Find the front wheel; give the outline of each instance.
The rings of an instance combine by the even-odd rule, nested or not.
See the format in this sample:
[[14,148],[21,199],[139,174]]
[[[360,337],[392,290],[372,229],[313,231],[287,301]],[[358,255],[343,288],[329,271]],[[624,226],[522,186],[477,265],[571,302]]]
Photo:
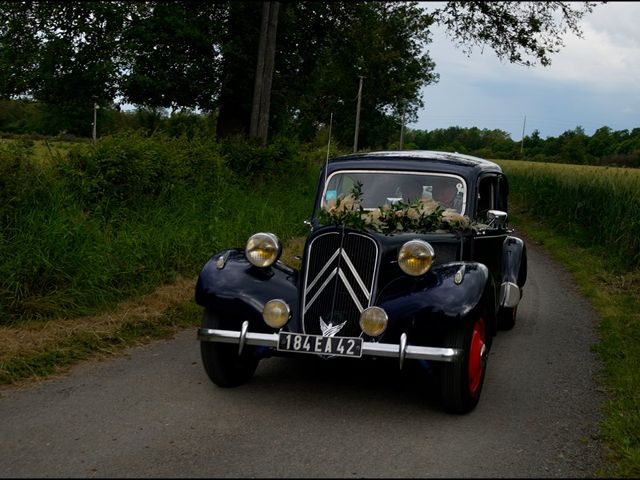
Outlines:
[[[245,346],[242,354],[238,356],[238,344],[200,341],[202,361],[206,372],[211,381],[220,387],[234,387],[246,383],[253,375],[260,360],[254,354],[253,348]],[[205,310],[202,324],[204,328],[221,329],[237,328],[229,326],[229,322],[223,321],[220,317],[209,310]]]
[[473,410],[478,403],[483,385],[486,369],[486,365],[490,343],[487,339],[486,323],[484,316],[480,315],[473,321],[446,333],[445,338],[445,346],[452,348],[463,349],[464,353],[462,358],[454,362],[443,364],[440,373],[442,402],[444,409],[452,413],[464,414]]

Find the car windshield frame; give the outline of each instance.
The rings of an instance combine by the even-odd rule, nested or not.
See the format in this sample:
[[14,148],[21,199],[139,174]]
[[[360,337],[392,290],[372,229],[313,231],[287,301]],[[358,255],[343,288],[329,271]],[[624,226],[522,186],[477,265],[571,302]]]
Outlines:
[[[392,175],[410,176],[414,178],[403,184],[415,183],[420,176],[429,177],[429,183],[423,182],[424,185],[433,187],[436,178],[439,180],[445,178],[454,179],[457,183],[458,189],[461,194],[461,204],[458,213],[465,215],[467,210],[469,189],[466,180],[458,174],[430,171],[391,170],[371,169],[346,169],[342,170],[336,170],[327,176],[320,199],[320,208],[327,208],[327,192],[332,190],[336,193],[332,196],[345,196],[352,192],[344,189],[338,193],[335,189],[329,189],[329,186],[338,181],[339,176],[344,175],[361,176],[355,180],[363,179],[361,175],[380,175],[380,180],[376,183],[376,188],[380,188],[382,184],[387,184],[394,181],[387,177]],[[386,203],[393,203],[399,200],[405,203],[410,203],[421,198],[416,189],[408,195],[404,191],[401,197],[397,196],[394,191],[394,195],[383,195],[387,199],[382,203],[376,206],[372,203],[366,204],[367,197],[366,186],[363,181],[363,202],[362,206],[365,211],[371,211],[383,206]],[[375,192],[379,195],[381,192]]]

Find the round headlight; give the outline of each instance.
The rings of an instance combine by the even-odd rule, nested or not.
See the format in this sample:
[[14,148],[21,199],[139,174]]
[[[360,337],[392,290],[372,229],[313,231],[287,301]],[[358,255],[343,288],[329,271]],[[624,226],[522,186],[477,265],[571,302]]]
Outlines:
[[279,239],[273,233],[256,233],[248,239],[245,249],[245,255],[250,263],[258,267],[266,267],[270,266],[277,261],[280,256],[282,249]]
[[363,332],[371,336],[379,336],[386,330],[388,319],[386,312],[382,308],[373,306],[366,309],[361,313],[359,324]]
[[263,310],[263,318],[266,324],[273,328],[281,328],[288,322],[290,315],[290,308],[283,300],[277,299],[273,299],[266,303]]
[[433,247],[427,242],[420,240],[411,240],[403,245],[400,250],[398,256],[398,262],[401,269],[410,276],[419,276],[424,274],[429,270],[432,265],[435,255]]

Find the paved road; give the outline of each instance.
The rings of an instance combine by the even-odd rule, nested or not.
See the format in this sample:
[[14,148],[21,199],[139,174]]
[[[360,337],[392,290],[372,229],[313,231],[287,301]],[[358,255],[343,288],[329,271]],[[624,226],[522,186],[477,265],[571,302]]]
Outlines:
[[479,407],[466,417],[444,414],[426,385],[416,386],[397,377],[395,368],[383,368],[375,375],[358,361],[321,362],[274,359],[262,362],[252,383],[236,389],[217,389],[204,375],[194,331],[183,332],[174,339],[130,350],[126,357],[82,364],[67,376],[22,387],[0,389],[0,477],[482,477],[592,477],[601,459],[596,437],[601,397],[592,378],[598,366],[589,348],[595,341],[596,317],[586,302],[577,295],[568,277],[529,241],[529,277],[515,329],[498,335],[491,354],[488,375]]

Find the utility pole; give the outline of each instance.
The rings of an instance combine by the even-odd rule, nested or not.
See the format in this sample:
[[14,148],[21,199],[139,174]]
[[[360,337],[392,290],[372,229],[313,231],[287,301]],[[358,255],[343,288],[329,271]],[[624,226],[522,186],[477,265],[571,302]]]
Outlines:
[[401,123],[400,136],[399,149],[403,151],[404,137],[405,115],[405,113],[406,102],[404,102],[403,100],[402,109]]
[[526,114],[524,117],[522,134],[521,147],[520,151],[521,157],[523,152],[523,147],[525,132],[526,118]]
[[98,104],[94,102],[93,114],[92,133],[92,138],[93,144],[96,144],[97,130],[97,109],[99,109],[99,105]]
[[353,153],[357,152],[358,144],[359,123],[360,119],[361,96],[362,92],[363,80],[364,76],[359,76],[360,79],[358,92],[357,103],[356,120],[355,127],[354,142]]

